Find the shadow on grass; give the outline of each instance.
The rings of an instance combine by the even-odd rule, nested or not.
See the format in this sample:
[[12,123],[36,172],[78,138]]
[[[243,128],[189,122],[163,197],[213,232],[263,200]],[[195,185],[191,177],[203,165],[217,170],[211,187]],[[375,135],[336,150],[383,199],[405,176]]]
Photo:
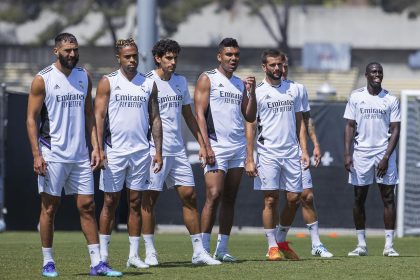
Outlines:
[[[126,276],[133,276],[146,275],[150,276],[154,274],[153,273],[146,271],[142,270],[144,271],[123,271],[123,277]],[[94,276],[90,276],[89,273],[75,273],[74,276],[89,276],[95,278]],[[112,277],[115,278],[121,278],[119,277]]]

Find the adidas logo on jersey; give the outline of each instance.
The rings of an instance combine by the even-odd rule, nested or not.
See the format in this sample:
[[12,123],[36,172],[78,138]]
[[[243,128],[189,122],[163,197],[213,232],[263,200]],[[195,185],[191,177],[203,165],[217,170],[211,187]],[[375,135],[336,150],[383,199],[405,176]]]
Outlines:
[[224,87],[222,83],[221,83],[217,86],[220,87]]
[[113,89],[116,90],[120,90],[122,89],[118,86],[117,86]]
[[54,87],[55,90],[60,89],[60,87],[56,84]]

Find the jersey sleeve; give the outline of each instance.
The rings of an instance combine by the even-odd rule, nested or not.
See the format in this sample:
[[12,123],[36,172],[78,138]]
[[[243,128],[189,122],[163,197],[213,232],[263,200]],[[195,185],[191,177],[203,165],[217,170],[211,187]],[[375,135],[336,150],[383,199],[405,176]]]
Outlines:
[[353,120],[355,120],[355,106],[354,97],[352,96],[351,95],[348,101],[345,109],[344,116],[342,116],[346,119]]
[[183,95],[184,93],[183,101],[182,105],[186,105],[194,103],[192,101],[188,87],[188,84],[185,78],[183,80],[184,87],[183,91],[184,89]]
[[294,111],[297,112],[301,112],[303,111],[302,102],[302,98],[299,94],[299,92],[300,91],[296,88],[298,92],[297,92],[298,94],[294,95],[296,96],[294,100]]
[[392,102],[391,109],[390,122],[401,122],[400,109],[400,104],[398,98],[395,98],[393,104]]
[[308,94],[305,86],[303,84],[300,88],[301,97],[302,101],[302,110],[303,112],[307,112],[310,111],[310,107],[309,103]]

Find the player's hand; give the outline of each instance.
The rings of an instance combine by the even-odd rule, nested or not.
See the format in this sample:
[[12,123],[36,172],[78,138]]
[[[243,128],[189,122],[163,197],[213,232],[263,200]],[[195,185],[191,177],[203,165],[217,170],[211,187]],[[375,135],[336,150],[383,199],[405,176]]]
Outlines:
[[214,166],[215,164],[216,159],[215,158],[215,154],[210,145],[207,145],[206,148],[207,155],[206,159],[206,163],[211,166]]
[[243,80],[246,89],[248,93],[253,94],[255,94],[256,82],[256,80],[254,76],[249,76],[247,77],[246,77],[244,81]]
[[107,168],[107,158],[106,154],[103,149],[100,149],[100,157],[101,161],[100,168],[104,170]]
[[159,172],[162,168],[163,167],[163,163],[162,156],[160,154],[157,154],[153,157],[152,161],[153,171],[155,174]]
[[251,159],[247,159],[245,165],[245,171],[247,175],[251,177],[255,177],[258,176],[258,171],[256,167],[256,165],[253,158]]
[[352,172],[351,169],[353,166],[353,160],[351,155],[345,155],[344,157],[344,161],[345,169],[349,172],[351,173]]
[[46,175],[46,167],[47,165],[45,161],[41,155],[37,155],[39,156],[34,157],[34,163],[33,167],[34,171],[37,175],[44,176]]
[[100,168],[101,168],[102,164],[101,155],[100,156],[100,151],[96,149],[93,149],[91,155],[91,161],[90,163],[92,171],[94,171]]
[[301,163],[304,170],[307,170],[310,166],[310,158],[307,152],[302,152],[301,159]]
[[384,157],[379,163],[377,167],[377,176],[380,178],[384,177],[385,173],[386,174],[388,167],[388,158]]
[[318,145],[314,147],[313,154],[315,165],[313,166],[318,167],[321,161],[322,154],[321,153],[320,147]]
[[201,164],[201,168],[204,168],[206,166],[207,162],[207,151],[205,147],[203,146],[201,147],[200,145],[199,155],[199,159]]

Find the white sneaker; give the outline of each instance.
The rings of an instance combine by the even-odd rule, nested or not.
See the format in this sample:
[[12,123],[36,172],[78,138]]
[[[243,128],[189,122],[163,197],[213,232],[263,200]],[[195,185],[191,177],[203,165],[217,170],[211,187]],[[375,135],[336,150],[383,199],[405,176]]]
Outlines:
[[153,252],[146,252],[146,254],[145,263],[150,266],[157,266],[159,263],[157,257],[157,252],[155,251],[151,251]]
[[211,257],[206,251],[202,251],[202,252],[193,255],[192,260],[192,264],[197,265],[219,265],[222,263],[218,260],[216,260]]
[[223,262],[236,262],[236,258],[228,253],[226,252],[215,252],[213,256],[214,259]]
[[383,252],[383,256],[394,257],[398,257],[399,255],[400,254],[396,251],[395,251],[393,247],[387,247],[389,248],[384,248]]
[[348,253],[348,256],[366,256],[368,255],[368,251],[366,246],[357,246],[354,250]]
[[314,256],[319,256],[323,258],[329,258],[333,257],[333,254],[328,251],[323,245],[324,244],[320,244],[320,245],[312,247],[311,255],[312,254]]
[[135,256],[128,259],[126,265],[127,267],[142,268],[149,268],[149,265],[142,261],[138,256]]

